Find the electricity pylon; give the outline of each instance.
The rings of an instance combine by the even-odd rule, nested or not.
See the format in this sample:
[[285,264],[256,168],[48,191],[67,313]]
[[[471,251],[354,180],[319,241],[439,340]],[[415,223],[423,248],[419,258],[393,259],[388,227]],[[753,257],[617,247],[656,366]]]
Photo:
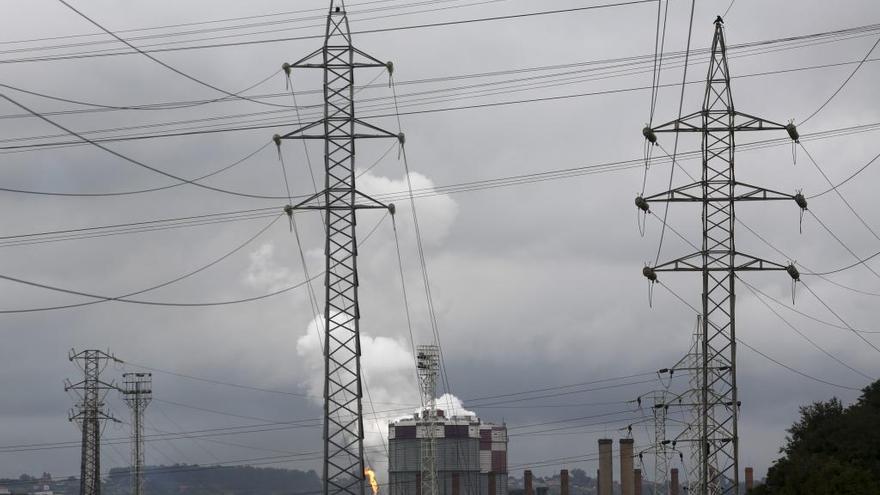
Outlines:
[[100,450],[101,422],[109,420],[118,421],[104,410],[104,400],[108,392],[117,389],[115,385],[101,380],[100,374],[110,361],[121,362],[110,354],[99,350],[87,350],[77,353],[71,349],[68,357],[71,362],[76,361],[83,372],[83,380],[75,384],[65,380],[65,391],[75,391],[79,400],[69,415],[69,420],[78,424],[82,433],[81,456],[80,495],[100,495],[101,487],[100,464]]
[[423,406],[422,419],[425,430],[421,443],[421,495],[437,495],[438,491],[436,463],[437,414],[436,401],[436,391],[437,377],[440,364],[440,354],[439,347],[435,345],[420,345],[417,349],[417,369]]
[[152,400],[152,378],[151,373],[123,373],[124,385],[121,391],[125,401],[131,411],[131,477],[132,495],[144,495],[144,467],[145,463],[144,444],[144,416],[145,410]]
[[355,68],[392,68],[391,63],[383,62],[355,48],[352,44],[348,20],[344,7],[331,0],[323,47],[296,62],[283,65],[284,69],[311,68],[323,70],[324,115],[321,120],[301,127],[276,139],[322,140],[324,144],[325,172],[324,190],[295,205],[288,205],[286,210],[290,216],[294,210],[322,210],[325,216],[325,263],[324,356],[325,365],[324,406],[324,445],[323,490],[324,495],[337,494],[364,495],[363,417],[357,262],[356,211],[362,209],[386,209],[394,214],[394,205],[386,205],[357,190],[355,182],[355,144],[358,139],[389,138],[403,140],[400,136],[358,119],[355,113]]
[[699,483],[696,493],[709,495],[737,493],[739,478],[738,395],[736,377],[735,283],[736,272],[774,270],[787,271],[795,281],[800,277],[795,267],[768,261],[737,251],[735,245],[735,203],[742,201],[793,200],[803,209],[807,202],[801,194],[791,195],[740,182],[735,179],[735,132],[785,130],[796,141],[797,132],[793,125],[786,126],[734,110],[732,98],[723,23],[720,16],[716,19],[714,36],[702,110],[657,127],[644,129],[643,134],[653,144],[657,133],[696,132],[702,135],[702,176],[700,181],[651,196],[636,198],[636,205],[646,211],[652,202],[696,202],[702,204],[702,246],[700,251],[653,267],[644,267],[643,274],[652,282],[657,281],[657,273],[677,271],[702,273],[702,337],[700,357],[700,435],[698,448],[702,450]]

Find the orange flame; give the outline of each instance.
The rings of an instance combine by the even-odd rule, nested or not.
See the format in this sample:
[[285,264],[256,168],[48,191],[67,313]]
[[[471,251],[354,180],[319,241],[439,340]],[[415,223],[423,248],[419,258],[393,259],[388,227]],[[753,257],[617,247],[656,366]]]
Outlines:
[[364,473],[368,478],[372,489],[373,495],[377,495],[379,490],[379,485],[376,479],[375,471],[370,468],[366,468]]

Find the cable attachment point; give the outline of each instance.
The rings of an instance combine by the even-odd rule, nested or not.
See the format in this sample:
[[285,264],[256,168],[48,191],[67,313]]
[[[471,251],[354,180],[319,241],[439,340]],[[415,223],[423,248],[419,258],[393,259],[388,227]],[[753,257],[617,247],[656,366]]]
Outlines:
[[793,164],[796,165],[797,163],[797,147],[799,143],[799,133],[795,124],[793,120],[790,120],[788,124],[784,127],[792,141],[792,156]]
[[281,148],[282,138],[279,134],[275,134],[272,138],[277,148],[279,159],[281,158]]
[[647,124],[643,129],[642,133],[645,138],[650,144],[655,145],[657,141],[657,136],[654,130]]
[[793,142],[799,143],[799,133],[795,124],[793,120],[792,120],[784,127]]
[[790,263],[785,269],[792,279],[791,287],[792,299],[792,304],[795,305],[796,286],[800,279],[800,275],[798,270],[795,266],[794,263]]
[[289,204],[284,207],[284,211],[287,215],[289,219],[289,224],[291,233],[293,230],[293,215],[294,209],[292,205]]
[[406,141],[406,137],[404,133],[400,132],[397,136],[399,144],[398,156],[398,160],[400,160]]
[[392,61],[388,61],[385,65],[388,73],[389,79],[389,88],[391,87],[393,78],[394,68],[394,64]]
[[643,269],[642,273],[649,281],[648,300],[649,298],[649,307],[653,307],[652,303],[653,301],[653,291],[654,285],[657,281],[657,275],[655,269],[647,265]]
[[282,69],[284,72],[286,76],[286,89],[290,89],[291,85],[291,65],[286,62],[282,64]]
[[635,200],[635,204],[638,208],[637,213],[637,224],[641,237],[645,237],[646,227],[646,217],[650,212],[648,203],[640,193]]
[[808,204],[806,199],[801,190],[794,196],[795,203],[799,206],[800,210],[799,227],[800,233],[802,233],[803,228],[803,222],[804,212],[808,209]]
[[396,214],[396,206],[392,203],[390,203],[387,208],[388,208],[389,213],[393,216]]

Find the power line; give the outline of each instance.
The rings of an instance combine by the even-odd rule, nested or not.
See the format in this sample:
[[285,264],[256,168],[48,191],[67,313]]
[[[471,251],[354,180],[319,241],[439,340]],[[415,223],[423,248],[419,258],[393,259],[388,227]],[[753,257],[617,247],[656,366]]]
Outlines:
[[[790,366],[760,351],[754,347],[744,342],[741,338],[737,337],[736,341],[769,361],[796,374],[813,381],[834,387],[852,391],[860,391],[860,388],[847,386],[831,382],[806,373]],[[678,294],[662,281],[658,280],[658,284],[668,291],[680,301],[696,313],[700,313],[697,309]]]
[[[541,11],[508,15],[466,19],[442,22],[352,31],[350,35],[374,34],[440,27],[526,18],[541,16],[578,12],[651,3],[658,0],[633,0],[621,2],[575,8]],[[309,35],[305,36],[279,38],[223,43],[218,43],[181,47],[152,49],[148,50],[136,49],[139,53],[143,54],[187,50],[195,50],[235,46],[243,46],[294,41],[321,39],[324,35]],[[53,61],[112,56],[129,55],[133,52],[106,52],[100,51],[95,53],[86,52],[78,54],[41,57],[33,58],[0,60],[0,64],[12,63]]]
[[198,84],[214,90],[225,95],[225,96],[248,101],[264,105],[277,106],[271,103],[251,99],[245,96],[227,91],[180,70],[143,51],[137,47],[116,34],[71,5],[66,0],[56,0],[74,12],[87,21],[125,45],[156,63],[177,74]]
[[810,115],[801,122],[801,125],[805,124],[821,111],[839,94],[855,75],[864,64],[865,62],[880,42],[880,37],[877,40],[859,63],[849,75],[835,91]]

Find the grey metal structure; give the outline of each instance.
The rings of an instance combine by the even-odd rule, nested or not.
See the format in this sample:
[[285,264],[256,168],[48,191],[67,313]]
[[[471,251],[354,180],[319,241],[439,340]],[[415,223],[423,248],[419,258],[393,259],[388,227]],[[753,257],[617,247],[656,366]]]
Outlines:
[[145,463],[144,444],[144,416],[145,410],[152,400],[152,373],[124,373],[123,378],[123,386],[121,390],[124,400],[131,411],[131,471],[130,469],[132,495],[144,495],[144,467]]
[[100,442],[102,422],[108,420],[117,421],[104,410],[104,400],[108,392],[116,389],[114,384],[102,381],[100,377],[102,371],[110,361],[119,361],[109,353],[97,350],[85,350],[77,353],[72,349],[69,354],[69,361],[76,362],[83,373],[83,380],[76,383],[65,380],[65,391],[73,391],[78,397],[78,402],[70,413],[69,420],[77,423],[82,433],[81,456],[80,495],[99,495],[101,491],[100,460]]
[[803,196],[778,192],[737,181],[735,177],[735,133],[741,132],[773,130],[786,131],[796,141],[794,125],[787,126],[734,110],[731,92],[723,20],[719,16],[715,22],[714,36],[702,110],[644,131],[646,138],[656,140],[656,133],[698,132],[702,138],[702,176],[700,181],[651,196],[637,198],[637,205],[644,210],[652,202],[696,202],[702,204],[702,247],[698,252],[644,269],[643,273],[650,281],[656,281],[659,272],[699,272],[702,276],[702,337],[700,357],[700,413],[699,444],[701,463],[698,483],[689,493],[711,495],[736,493],[739,481],[738,457],[739,441],[737,426],[739,403],[736,378],[735,281],[738,272],[772,270],[787,271],[795,281],[799,276],[794,266],[771,262],[737,251],[735,244],[735,203],[745,201],[792,200],[805,209],[806,202]]
[[427,433],[422,440],[421,453],[421,495],[437,495],[436,446],[437,434],[436,427],[437,423],[436,394],[437,377],[440,365],[440,351],[438,345],[419,345],[417,349],[417,371],[422,399],[424,421]]
[[325,361],[323,494],[364,495],[364,474],[362,390],[361,376],[357,262],[356,209],[387,209],[393,213],[393,205],[386,205],[358,191],[355,182],[355,144],[358,139],[388,138],[402,139],[398,136],[356,118],[354,82],[355,68],[391,68],[390,63],[382,62],[353,47],[346,12],[339,2],[331,0],[327,19],[324,46],[296,62],[284,65],[284,69],[310,68],[323,69],[324,116],[321,120],[301,127],[276,139],[322,140],[324,144],[325,172],[324,190],[296,205],[287,205],[286,210],[290,215],[295,210],[322,210],[325,215],[325,266],[324,355]]

